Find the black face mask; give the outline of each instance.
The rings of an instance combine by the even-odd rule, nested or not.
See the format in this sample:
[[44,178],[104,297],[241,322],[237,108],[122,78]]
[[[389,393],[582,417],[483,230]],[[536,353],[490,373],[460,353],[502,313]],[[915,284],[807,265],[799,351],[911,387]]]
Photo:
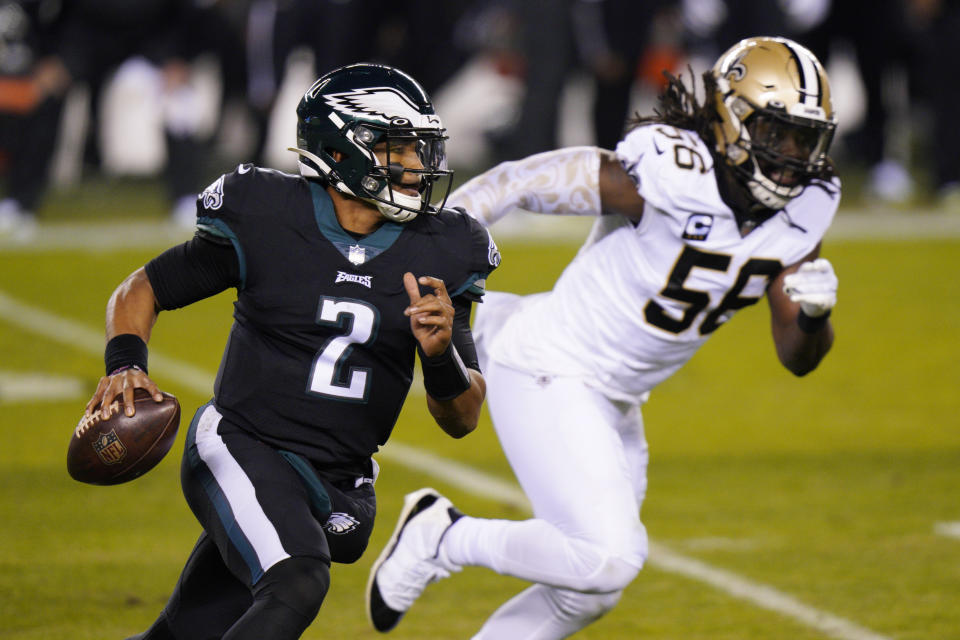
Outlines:
[[803,122],[789,116],[768,111],[759,111],[746,120],[745,125],[750,137],[749,148],[764,176],[779,186],[791,187],[807,183],[822,172],[834,129],[830,125],[816,126]]

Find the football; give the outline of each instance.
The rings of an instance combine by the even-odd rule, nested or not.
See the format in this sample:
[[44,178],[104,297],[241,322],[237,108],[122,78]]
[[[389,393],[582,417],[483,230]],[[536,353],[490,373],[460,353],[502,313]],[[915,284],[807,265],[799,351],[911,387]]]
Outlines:
[[176,396],[163,392],[164,400],[157,404],[145,389],[134,390],[135,414],[130,418],[122,411],[122,396],[114,398],[115,412],[106,420],[102,419],[99,412],[83,416],[74,431],[69,444],[67,456],[67,468],[71,477],[80,482],[97,485],[113,485],[128,482],[144,474],[158,464],[173,446],[179,426],[180,406]]

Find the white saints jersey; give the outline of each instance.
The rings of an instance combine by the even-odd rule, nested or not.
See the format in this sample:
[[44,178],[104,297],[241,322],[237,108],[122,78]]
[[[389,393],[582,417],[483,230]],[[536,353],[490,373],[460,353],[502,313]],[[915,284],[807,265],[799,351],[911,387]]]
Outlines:
[[771,280],[785,267],[800,261],[819,244],[836,211],[840,196],[840,183],[815,181],[784,209],[743,237],[733,212],[720,197],[711,154],[697,134],[656,123],[633,129],[615,150],[646,204],[640,224],[607,225],[608,232],[584,248],[563,272],[552,291],[524,298],[485,348],[491,357],[507,366],[544,375],[578,375],[613,399],[635,402],[688,361],[713,332],[730,319],[737,310],[759,301]]

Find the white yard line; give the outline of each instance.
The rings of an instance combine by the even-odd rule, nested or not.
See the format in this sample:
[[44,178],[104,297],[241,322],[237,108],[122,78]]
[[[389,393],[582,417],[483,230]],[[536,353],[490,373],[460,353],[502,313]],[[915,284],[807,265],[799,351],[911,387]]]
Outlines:
[[[660,570],[684,576],[708,584],[729,595],[785,616],[837,640],[892,640],[845,619],[806,604],[768,585],[756,582],[677,552],[662,544],[651,541],[648,564]],[[432,476],[465,492],[529,510],[529,504],[524,494],[515,484],[460,463],[393,440],[378,455],[409,468]],[[103,354],[104,334],[68,319],[19,301],[0,291],[0,319],[21,329],[99,357]],[[173,380],[202,395],[211,394],[214,375],[190,364],[162,355],[153,350],[150,357],[152,367],[161,379]]]
[[934,524],[934,532],[939,535],[956,539],[960,539],[960,521],[954,521],[950,522],[938,522]]
[[[63,344],[94,355],[101,356],[105,345],[104,329],[94,330],[73,321],[19,301],[0,291],[0,318],[25,331],[32,332]],[[150,355],[150,366],[163,372],[162,377],[180,383],[201,394],[212,394],[213,384],[213,376],[207,372],[186,363],[165,356],[153,350]]]
[[[43,223],[27,238],[0,235],[0,252],[39,252],[63,250],[83,250],[91,252],[114,249],[162,249],[186,240],[191,236],[191,232],[168,222],[148,221],[122,222],[124,221],[67,223]],[[826,241],[911,240],[927,238],[960,238],[960,212],[928,211],[902,211],[879,207],[875,209],[844,210],[838,213],[826,237]],[[514,241],[523,243],[564,242],[577,243],[586,238],[593,217],[577,216],[547,216],[516,210],[490,228],[498,241]]]
[[11,252],[42,252],[64,250],[79,250],[93,252],[124,249],[157,249],[169,247],[190,238],[193,233],[168,222],[146,221],[98,221],[92,222],[42,223],[27,234],[16,234],[0,235],[0,251]]
[[726,570],[717,568],[699,560],[675,552],[659,544],[651,542],[651,552],[648,562],[659,569],[704,582],[731,596],[750,602],[761,608],[776,612],[838,640],[892,640],[887,636],[881,635],[846,619],[806,604],[774,587],[753,581]]
[[0,405],[5,404],[70,400],[82,397],[86,390],[82,380],[75,377],[61,376],[35,372],[6,370],[0,370]]
[[[706,583],[733,597],[750,602],[759,607],[776,612],[838,640],[891,640],[886,636],[880,635],[853,622],[806,604],[771,586],[756,582],[677,552],[662,544],[651,540],[648,564],[660,570],[680,575]],[[463,491],[529,511],[530,505],[525,495],[516,485],[463,464],[396,441],[390,441],[381,451],[379,455],[426,474],[434,476]]]

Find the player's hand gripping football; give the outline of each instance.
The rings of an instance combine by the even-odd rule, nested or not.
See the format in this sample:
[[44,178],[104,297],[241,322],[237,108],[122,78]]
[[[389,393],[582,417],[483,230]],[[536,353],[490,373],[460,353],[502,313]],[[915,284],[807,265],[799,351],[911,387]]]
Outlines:
[[[435,277],[425,276],[416,277],[408,271],[403,277],[405,288],[410,299],[410,305],[403,311],[410,319],[413,334],[425,354],[432,357],[444,353],[451,340],[454,315],[454,309],[443,281]],[[433,288],[434,293],[421,296],[418,284]]]
[[791,301],[800,303],[803,313],[812,318],[821,317],[833,308],[837,300],[838,279],[830,262],[824,258],[819,258],[811,262],[804,262],[796,272],[788,275],[784,279],[784,292],[790,297]]
[[163,396],[158,386],[143,371],[132,367],[111,375],[105,376],[100,379],[96,390],[86,406],[84,415],[90,415],[99,405],[103,421],[107,419],[113,414],[113,399],[122,393],[124,413],[128,416],[133,416],[135,412],[134,399],[134,389],[141,388],[147,390],[156,402],[163,402]]

